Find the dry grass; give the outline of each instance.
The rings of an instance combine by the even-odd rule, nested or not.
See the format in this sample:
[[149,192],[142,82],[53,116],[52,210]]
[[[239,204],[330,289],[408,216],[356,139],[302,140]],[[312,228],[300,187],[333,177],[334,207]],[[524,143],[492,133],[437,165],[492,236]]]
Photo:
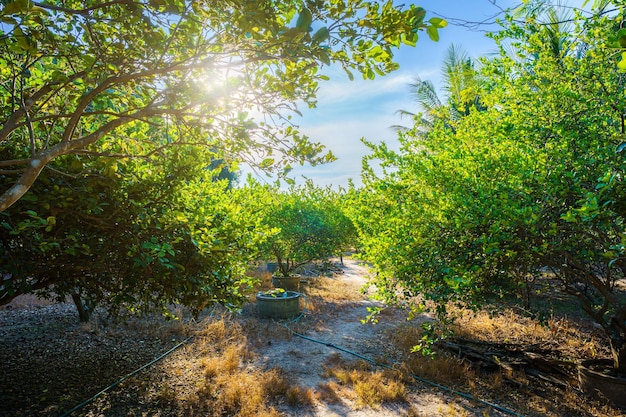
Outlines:
[[378,407],[382,404],[405,401],[406,388],[400,373],[396,371],[386,370],[372,370],[370,365],[364,361],[351,362],[343,361],[336,355],[331,355],[326,362],[324,376],[336,380],[320,386],[321,398],[335,402],[343,396],[353,398],[358,406]]
[[356,303],[364,300],[365,296],[356,291],[353,283],[342,281],[335,278],[320,277],[309,278],[306,284],[303,284],[301,289],[306,297],[306,307],[310,317],[320,318],[339,314],[352,306]]
[[296,385],[291,385],[285,393],[284,397],[288,405],[295,407],[308,406],[312,406],[315,402],[315,397],[314,392],[310,389],[306,389]]
[[272,273],[258,268],[249,270],[246,274],[248,276],[255,279],[257,282],[250,292],[249,300],[254,300],[254,294],[259,291],[265,291],[273,288],[272,281]]
[[308,295],[312,297],[323,297],[326,301],[334,303],[344,303],[349,302],[362,301],[365,297],[355,290],[354,283],[339,280],[334,278],[322,277],[318,277],[309,279],[305,287],[305,290]]
[[[423,333],[419,326],[406,325],[395,329],[390,335],[393,346],[403,359],[402,371],[470,394],[477,398],[489,399],[530,416],[563,416],[567,415],[612,416],[616,417],[624,414],[612,408],[582,397],[575,387],[561,388],[552,385],[540,383],[528,377],[523,370],[501,370],[486,372],[453,355],[448,351],[438,349],[433,359],[411,352],[412,347],[420,343]],[[494,314],[482,311],[475,314],[468,311],[456,310],[457,320],[455,324],[455,337],[470,340],[476,340],[500,345],[504,343],[523,347],[533,345],[558,350],[560,357],[572,359],[594,356],[601,348],[599,341],[594,335],[584,331],[572,321],[565,318],[551,319],[544,325],[510,310]],[[444,415],[460,415],[455,413]]]
[[[560,389],[540,384],[526,376],[523,371],[497,371],[487,373],[449,352],[440,350],[433,359],[410,352],[423,335],[419,327],[407,325],[396,328],[388,334],[394,350],[402,361],[399,371],[373,369],[368,362],[343,360],[337,353],[326,360],[324,377],[329,379],[318,385],[316,394],[295,384],[279,369],[256,369],[252,367],[254,356],[250,347],[267,343],[268,338],[280,339],[293,337],[285,328],[267,320],[256,319],[252,313],[245,320],[236,321],[227,315],[210,319],[203,323],[192,346],[169,365],[158,395],[160,404],[168,404],[186,415],[219,416],[281,416],[281,406],[308,408],[317,402],[340,403],[345,399],[359,407],[378,407],[386,403],[405,402],[409,397],[410,385],[415,384],[414,375],[519,411],[528,416],[546,416],[585,415],[620,416],[616,410],[585,400],[574,388]],[[487,342],[516,344],[520,347],[534,345],[558,347],[564,356],[571,358],[592,357],[602,350],[596,334],[582,329],[575,321],[565,318],[552,318],[541,324],[514,310],[506,310],[496,314],[483,311],[476,313],[464,310],[453,310],[457,318],[455,330],[457,337]],[[354,284],[327,277],[308,278],[301,290],[307,295],[306,309],[311,313],[289,327],[303,334],[318,322],[323,323],[365,298],[354,289]],[[438,410],[440,415],[455,416],[475,415],[451,404]],[[260,283],[256,290],[271,289],[271,273],[257,272]],[[410,407],[405,416],[422,416],[418,408]]]
[[[54,300],[50,300],[39,298],[35,295],[31,294],[25,294],[16,297],[9,303],[0,307],[0,310],[26,310],[30,309],[39,308],[46,306],[53,305],[58,302]],[[71,298],[68,297],[68,302],[71,302]]]
[[320,402],[331,404],[337,404],[342,402],[342,398],[339,394],[341,391],[341,386],[334,381],[330,381],[326,383],[322,383],[318,385],[317,397]]
[[[319,272],[319,265],[310,265],[306,270],[301,283],[300,290],[305,296],[303,304],[311,317],[316,317],[322,314],[339,313],[343,309],[349,307],[350,303],[363,301],[365,296],[356,291],[353,283],[340,280],[332,276],[309,276],[305,273]],[[257,279],[258,283],[248,298],[253,304],[255,301],[255,295],[257,291],[265,291],[273,288],[272,281],[272,273],[258,269],[249,271],[248,275]]]
[[[517,410],[529,416],[616,416],[623,415],[612,408],[585,400],[574,388],[558,389],[539,384],[521,372],[510,373],[497,371],[486,373],[449,353],[440,350],[433,360],[411,352],[412,347],[421,341],[421,328],[408,325],[395,328],[383,342],[392,342],[393,355],[381,347],[381,356],[400,358],[403,362],[398,371],[373,369],[368,362],[342,360],[339,354],[332,355],[325,363],[325,376],[328,380],[318,385],[317,392],[298,386],[281,369],[260,369],[254,366],[255,358],[254,347],[272,340],[293,337],[286,329],[273,321],[256,319],[254,314],[244,314],[245,319],[236,319],[226,312],[220,313],[215,309],[210,317],[199,324],[182,320],[186,313],[182,310],[171,311],[178,321],[130,321],[124,326],[125,332],[146,332],[163,338],[195,334],[193,341],[158,364],[148,376],[138,376],[115,397],[108,397],[95,404],[93,409],[99,412],[109,407],[111,415],[211,416],[282,416],[285,408],[289,415],[312,415],[308,408],[317,402],[340,403],[344,397],[350,405],[378,407],[386,403],[403,402],[411,398],[411,386],[416,384],[412,374]],[[456,310],[457,322],[455,331],[458,337],[489,342],[517,344],[521,347],[534,345],[558,347],[564,355],[572,358],[591,357],[602,352],[597,334],[573,320],[566,318],[552,318],[541,324],[514,310],[506,310],[497,314]],[[318,322],[327,324],[348,308],[363,300],[364,296],[355,291],[353,284],[336,279],[323,277],[310,279],[302,288],[307,295],[310,314],[290,327],[303,334]],[[451,403],[440,406],[439,415],[456,416],[475,415]],[[271,288],[271,273],[255,272],[260,281],[258,290]],[[128,407],[129,398],[136,398],[135,414],[123,410],[115,414],[115,407]],[[425,416],[416,406],[406,410],[406,417]],[[95,321],[92,334],[105,330]],[[23,298],[23,308],[27,308],[29,300]],[[300,351],[288,352],[299,358]],[[394,311],[390,309],[386,314],[393,318]],[[253,309],[254,303],[243,308]]]
[[[307,312],[306,317],[288,326],[297,333],[304,333],[324,323],[331,316],[337,315],[354,305],[354,303],[363,301],[366,297],[355,290],[355,284],[341,280],[336,277],[318,276],[314,277],[308,276],[302,280],[300,290],[304,296],[300,304]],[[254,293],[248,298],[251,302],[246,308],[249,316],[244,324],[245,331],[252,343],[263,343],[266,338],[283,339],[293,337],[283,326],[276,326],[267,320],[260,320],[254,317],[255,301]],[[247,274],[254,277],[260,282],[255,288],[255,291],[263,291],[273,288],[271,274],[265,271],[252,271]]]
[[474,312],[463,310],[456,310],[457,319],[454,328],[455,335],[459,337],[490,342],[509,343],[524,345],[536,344],[541,345],[558,346],[559,350],[568,356],[574,358],[589,358],[594,357],[604,349],[599,339],[600,334],[591,332],[583,331],[580,324],[566,317],[557,318],[553,317],[544,324],[509,309],[491,314],[485,311]]
[[[123,337],[126,332],[130,332],[142,334],[146,334],[151,337],[166,339],[186,337],[190,335],[193,331],[195,321],[190,321],[191,313],[186,309],[179,306],[171,307],[169,318],[164,320],[162,315],[156,314],[148,316],[130,317],[123,321],[120,328],[121,332],[120,337]],[[93,320],[82,325],[91,327],[90,331],[95,332],[99,331],[105,325],[97,320]]]
[[252,367],[253,354],[248,347],[246,334],[240,323],[225,314],[224,316],[206,319],[201,325],[192,344],[183,350],[163,368],[165,375],[162,379],[163,383],[157,399],[160,404],[167,404],[167,407],[180,410],[184,415],[221,416],[227,415],[240,417],[263,416],[279,416],[283,415],[277,408],[281,403],[295,407],[310,406],[314,401],[313,393],[294,384],[278,369],[263,370]]
[[445,352],[440,352],[432,358],[415,353],[410,353],[415,345],[421,341],[422,335],[422,329],[418,327],[406,325],[395,329],[389,336],[392,343],[398,351],[402,353],[403,359],[402,370],[409,375],[416,375],[434,382],[446,385],[453,385],[467,389],[472,387],[473,383],[477,376],[473,370],[469,365]]

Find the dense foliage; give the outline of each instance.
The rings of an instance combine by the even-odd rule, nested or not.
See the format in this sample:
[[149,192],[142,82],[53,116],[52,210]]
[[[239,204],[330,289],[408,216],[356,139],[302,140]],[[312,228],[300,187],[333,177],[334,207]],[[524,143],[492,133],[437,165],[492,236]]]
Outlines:
[[275,232],[262,244],[262,256],[277,262],[279,271],[282,276],[288,276],[297,267],[315,260],[325,260],[333,256],[339,256],[342,252],[355,244],[356,233],[352,223],[345,213],[342,203],[343,194],[327,188],[319,188],[308,182],[305,186],[291,188],[284,193],[274,189],[271,202],[265,208],[262,222],[266,227],[270,228]]
[[[376,283],[382,295],[389,301],[412,301],[413,312],[421,311],[430,300],[444,322],[449,301],[472,306],[491,294],[518,292],[528,306],[532,280],[545,271],[553,273],[560,283],[558,289],[579,298],[582,309],[604,328],[610,339],[617,366],[626,371],[626,304],[615,294],[615,282],[625,274],[623,157],[615,152],[623,141],[626,100],[623,89],[626,78],[616,70],[616,56],[606,43],[617,22],[601,13],[589,19],[574,14],[571,24],[549,13],[531,15],[523,26],[510,19],[496,39],[502,45],[500,57],[482,62],[480,81],[458,96],[473,104],[464,115],[459,113],[455,102],[443,103],[426,116],[416,116],[414,129],[399,131],[401,149],[395,153],[383,145],[371,145],[370,165],[377,160],[384,169],[378,176],[371,167],[363,171],[364,189],[351,192],[360,210],[353,214],[362,239],[363,255],[376,266]],[[424,129],[424,119],[432,122]]]
[[209,303],[219,302],[236,304],[244,300],[240,290],[251,284],[245,274],[248,262],[255,258],[257,242],[264,234],[255,217],[251,215],[262,202],[263,194],[256,195],[253,187],[229,189],[227,180],[216,181],[220,172],[204,168],[200,162],[209,156],[192,149],[172,148],[166,157],[148,164],[142,161],[118,161],[115,172],[95,162],[86,176],[86,166],[76,167],[82,174],[72,178],[46,170],[39,180],[19,204],[23,211],[9,210],[1,215],[0,242],[0,257],[5,273],[2,301],[10,300],[16,294],[37,290],[39,294],[62,299],[70,294],[78,304],[82,319],[86,320],[95,305],[105,306],[112,312],[165,310],[170,303],[182,303],[198,310]]

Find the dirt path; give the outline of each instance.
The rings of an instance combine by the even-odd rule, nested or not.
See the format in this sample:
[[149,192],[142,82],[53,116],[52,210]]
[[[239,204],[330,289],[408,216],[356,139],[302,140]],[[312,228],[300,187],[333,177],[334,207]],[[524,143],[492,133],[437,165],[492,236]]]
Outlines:
[[[362,324],[361,320],[367,316],[368,312],[367,308],[378,304],[364,295],[360,301],[342,303],[340,312],[326,317],[312,329],[306,331],[307,337],[351,351],[369,358],[378,360],[385,349],[386,338],[390,329],[403,323],[403,317],[401,313],[382,315],[378,324]],[[409,387],[408,403],[384,405],[379,408],[359,407],[351,399],[343,398],[337,404],[317,403],[312,412],[304,414],[292,411],[291,415],[304,415],[314,417],[328,417],[343,416],[347,417],[437,416],[463,415],[468,416],[502,415],[489,409],[472,407],[468,401],[420,383],[416,383]],[[335,355],[340,354],[342,358],[351,361],[359,358],[329,346],[295,336],[288,340],[277,338],[257,350],[258,357],[257,366],[265,368],[278,367],[284,369],[302,387],[318,391],[321,384],[330,382],[324,375],[324,366]],[[368,270],[349,258],[345,262],[344,273],[334,278],[340,282],[347,283],[356,296],[366,282]]]

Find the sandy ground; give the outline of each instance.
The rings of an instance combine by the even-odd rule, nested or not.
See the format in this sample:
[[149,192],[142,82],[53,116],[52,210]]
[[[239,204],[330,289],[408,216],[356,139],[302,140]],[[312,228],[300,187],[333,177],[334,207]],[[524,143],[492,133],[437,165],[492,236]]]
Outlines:
[[[266,368],[275,367],[283,368],[303,387],[316,391],[320,384],[328,382],[323,375],[324,367],[331,355],[339,354],[347,360],[354,360],[359,358],[326,344],[330,344],[366,357],[378,360],[381,352],[385,351],[385,335],[396,326],[404,322],[402,313],[389,313],[381,315],[378,324],[361,323],[368,314],[367,308],[378,304],[364,295],[361,301],[345,303],[338,314],[332,315],[322,323],[307,331],[305,336],[323,343],[318,343],[295,336],[288,340],[276,340],[258,350],[258,366]],[[312,412],[305,414],[300,411],[290,413],[296,416],[304,415],[312,417],[344,417],[441,416],[499,416],[504,414],[490,408],[473,405],[466,399],[417,381],[409,387],[408,402],[390,405],[375,409],[367,407],[360,408],[352,401],[346,398],[337,404],[317,404]],[[366,282],[368,270],[351,259],[346,259],[343,274],[338,275],[333,279],[349,283],[356,295]]]

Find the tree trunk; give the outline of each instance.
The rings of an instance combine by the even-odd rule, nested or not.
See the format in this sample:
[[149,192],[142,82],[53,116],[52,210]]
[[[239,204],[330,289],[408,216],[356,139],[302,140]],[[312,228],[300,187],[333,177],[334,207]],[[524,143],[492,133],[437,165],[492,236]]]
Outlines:
[[73,295],[72,293],[72,298],[76,306],[78,313],[80,322],[86,323],[90,320],[91,310],[87,305],[83,304],[82,300],[79,294],[78,293],[74,293]]
[[615,368],[620,375],[626,375],[626,335],[621,331],[620,327],[616,324],[614,319],[613,319],[606,330],[610,340],[610,346]]
[[611,352],[613,357],[614,365],[619,374],[623,376],[626,375],[626,344],[622,343],[622,346],[616,346],[612,340],[611,342]]

